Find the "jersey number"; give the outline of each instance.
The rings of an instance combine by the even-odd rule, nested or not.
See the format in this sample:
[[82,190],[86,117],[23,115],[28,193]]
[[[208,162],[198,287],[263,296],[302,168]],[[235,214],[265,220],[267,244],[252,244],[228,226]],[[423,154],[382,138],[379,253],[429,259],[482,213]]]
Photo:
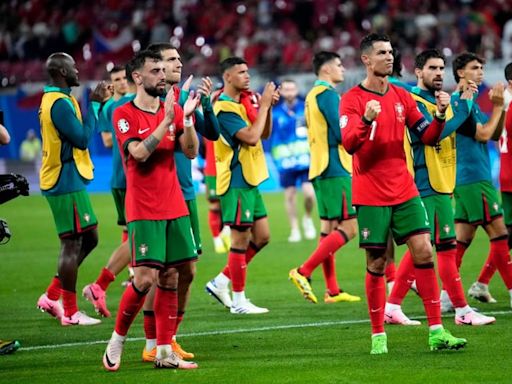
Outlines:
[[377,122],[375,121],[373,121],[371,125],[371,130],[369,139],[370,141],[374,141],[375,133],[377,125]]

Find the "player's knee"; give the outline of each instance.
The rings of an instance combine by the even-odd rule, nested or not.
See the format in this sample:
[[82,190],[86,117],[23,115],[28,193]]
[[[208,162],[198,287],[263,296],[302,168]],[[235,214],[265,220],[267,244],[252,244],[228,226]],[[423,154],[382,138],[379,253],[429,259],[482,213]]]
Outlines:
[[183,285],[190,285],[194,279],[196,272],[195,263],[190,262],[180,266],[179,270],[178,283],[180,286]]
[[152,274],[136,274],[134,277],[134,281],[133,283],[137,290],[141,292],[145,292],[149,291],[156,281],[155,276]]

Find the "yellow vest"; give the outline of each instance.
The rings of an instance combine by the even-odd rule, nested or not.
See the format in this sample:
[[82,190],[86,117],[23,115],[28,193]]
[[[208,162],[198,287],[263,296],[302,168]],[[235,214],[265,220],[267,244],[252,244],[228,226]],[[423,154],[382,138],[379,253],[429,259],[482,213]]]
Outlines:
[[[430,185],[434,191],[444,194],[451,194],[455,188],[456,174],[456,133],[454,132],[433,146],[424,145],[424,150],[426,166],[428,171]],[[411,93],[412,97],[418,102],[424,105],[432,116],[435,116],[436,108],[436,104],[429,101],[414,93]],[[453,111],[450,104],[446,112],[446,121],[450,120],[453,116]]]
[[[58,132],[51,118],[51,109],[53,105],[58,99],[65,98],[72,102],[78,119],[82,122],[82,118],[79,106],[75,98],[60,92],[48,92],[43,94],[39,115],[41,129],[42,145],[42,163],[40,173],[40,186],[41,190],[48,190],[54,187],[59,179],[62,167],[61,154],[62,141]],[[73,147],[72,151],[74,162],[79,173],[85,180],[93,180],[93,165],[88,150],[83,150]]]
[[[319,94],[325,91],[329,87],[322,85],[317,85],[311,89],[306,98],[305,105],[305,115],[307,128],[308,140],[311,158],[309,172],[309,179],[311,180],[323,173],[328,166],[329,162],[328,124],[324,116],[318,106],[316,98]],[[352,174],[352,158],[340,144],[338,147],[338,153],[340,161],[343,167],[348,173]]]
[[[240,143],[238,147],[238,160],[240,163],[244,179],[250,186],[257,186],[269,177],[265,156],[261,140],[254,146],[244,143]],[[221,195],[225,194],[229,187],[231,182],[232,173],[231,166],[235,152],[221,133],[219,140],[214,142],[214,147],[216,170],[217,174],[216,179],[216,186],[217,194]],[[243,105],[235,102],[223,100],[218,100],[214,105],[214,111],[217,116],[221,112],[229,112],[234,113],[239,116],[246,122],[248,127],[252,124],[249,119]]]

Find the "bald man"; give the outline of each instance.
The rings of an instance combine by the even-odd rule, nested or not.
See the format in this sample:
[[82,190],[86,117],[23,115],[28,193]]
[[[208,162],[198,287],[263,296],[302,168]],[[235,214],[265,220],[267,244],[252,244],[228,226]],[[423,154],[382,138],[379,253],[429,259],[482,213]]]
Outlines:
[[[66,53],[54,53],[46,60],[46,68],[50,81],[45,88],[39,112],[42,141],[42,164],[40,174],[40,187],[50,206],[57,229],[61,244],[58,262],[58,273],[52,280],[46,291],[38,300],[37,307],[60,320],[62,326],[75,325],[94,325],[101,322],[78,311],[76,296],[76,284],[78,268],[85,258],[97,246],[98,238],[96,227],[97,221],[85,187],[93,178],[93,166],[87,148],[96,124],[101,103],[110,97],[110,92],[106,83],[101,82],[91,94],[88,112],[83,120],[77,100],[71,95],[71,88],[79,85],[78,72],[74,59]],[[58,301],[62,295],[62,304]]]

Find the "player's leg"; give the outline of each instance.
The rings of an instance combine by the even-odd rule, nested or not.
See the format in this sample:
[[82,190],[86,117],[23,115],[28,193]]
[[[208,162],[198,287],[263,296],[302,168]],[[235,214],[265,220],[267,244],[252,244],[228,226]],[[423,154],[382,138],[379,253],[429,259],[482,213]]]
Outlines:
[[443,328],[441,317],[438,283],[434,268],[430,231],[430,223],[423,203],[418,196],[401,204],[393,209],[392,230],[398,244],[405,242],[411,252],[414,265],[414,270],[419,294],[423,301],[429,327],[429,345],[431,350],[446,349],[458,349],[464,347],[468,341],[461,338],[456,338]]
[[388,244],[386,250],[386,261],[385,276],[387,288],[389,294],[393,288],[396,277],[396,270],[394,253],[394,249],[392,236],[390,233],[388,239]]
[[219,198],[216,194],[216,176],[206,176],[205,178],[206,190],[208,202],[208,224],[214,243],[214,248],[216,253],[225,253],[230,249],[225,243],[223,233],[223,223]]
[[371,354],[384,354],[388,352],[387,347],[387,338],[384,328],[384,314],[386,298],[386,289],[384,275],[386,260],[385,256],[390,228],[391,220],[391,207],[383,207],[361,206],[358,208],[359,246],[365,249],[366,257],[366,266],[367,270],[365,278],[365,289],[372,332],[372,343]]
[[288,238],[288,242],[298,242],[302,240],[302,236],[300,231],[299,226],[297,215],[297,190],[295,186],[296,185],[285,187],[284,193],[285,203],[285,207],[290,225],[291,230],[290,234]]
[[303,171],[303,175],[302,188],[304,203],[304,214],[302,222],[305,239],[316,239],[316,229],[312,217],[312,213],[315,203],[315,192],[312,183],[308,181],[307,177],[308,177],[307,171]]

